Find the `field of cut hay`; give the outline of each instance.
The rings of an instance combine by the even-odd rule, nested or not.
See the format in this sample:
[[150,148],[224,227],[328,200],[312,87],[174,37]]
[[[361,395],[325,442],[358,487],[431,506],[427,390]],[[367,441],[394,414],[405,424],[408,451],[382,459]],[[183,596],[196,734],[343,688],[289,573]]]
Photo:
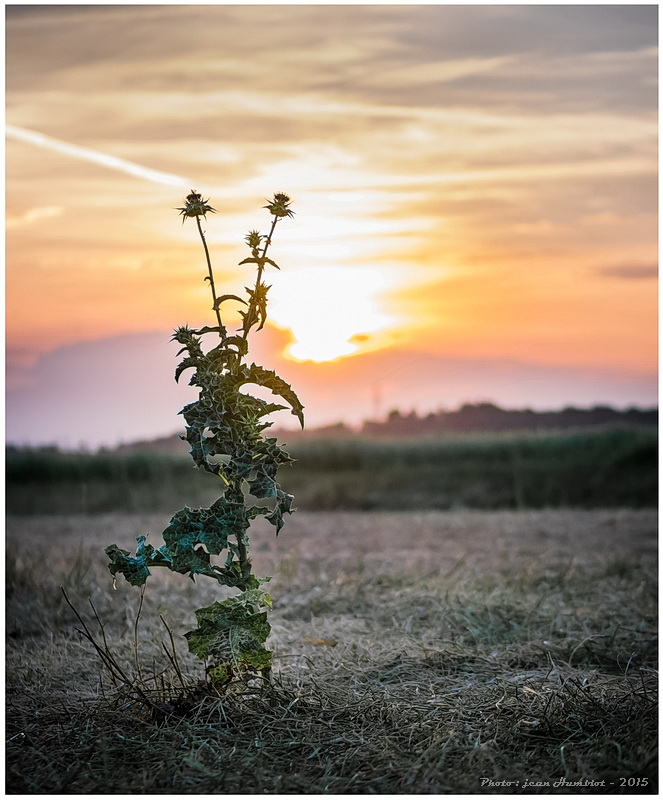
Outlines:
[[[272,646],[276,663],[271,686],[248,688],[219,697],[189,692],[188,702],[181,701],[182,685],[195,686],[203,668],[187,652],[181,634],[193,626],[193,610],[219,598],[216,585],[154,570],[136,626],[139,591],[120,580],[114,592],[102,548],[111,543],[133,550],[135,536],[150,532],[155,545],[170,515],[9,516],[7,527],[7,792],[14,794],[648,794],[657,792],[656,631],[656,510],[565,510],[520,511],[442,511],[387,513],[297,512],[277,540],[267,524],[254,530],[252,543],[256,573],[273,576]],[[89,642],[77,632],[84,624],[109,649],[131,680],[113,683]],[[64,601],[62,585],[81,620]],[[139,701],[138,686],[152,705]],[[173,659],[170,631],[178,654]]]

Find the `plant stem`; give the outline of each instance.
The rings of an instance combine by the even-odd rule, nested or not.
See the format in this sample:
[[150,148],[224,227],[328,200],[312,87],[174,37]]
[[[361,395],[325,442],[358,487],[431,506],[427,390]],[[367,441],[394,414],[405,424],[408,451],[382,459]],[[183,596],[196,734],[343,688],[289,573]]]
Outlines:
[[[243,541],[244,533],[237,533],[238,555],[242,577],[246,580],[252,573],[252,565],[248,555],[248,551],[246,546]],[[269,233],[266,239],[262,254],[263,259],[266,255],[267,251],[279,217],[274,216]],[[260,285],[264,268],[264,263],[259,262],[258,265],[255,287],[256,296]],[[250,320],[256,303],[252,302],[247,313]],[[247,340],[249,332],[248,328],[243,331],[243,338]],[[240,487],[236,487],[238,496],[243,498]]]
[[271,228],[266,240],[262,255],[263,259],[266,255],[267,249],[271,243],[271,239],[275,229],[277,223],[280,217],[274,216],[272,223]]
[[248,554],[247,548],[243,541],[244,534],[238,534],[237,535],[239,560],[242,578],[246,579],[252,575],[252,564]]
[[213,273],[210,256],[203,230],[200,221],[200,216],[196,216],[195,218],[204,249],[208,268],[208,278],[213,299],[213,310],[215,311],[218,323],[220,329],[219,334],[222,339],[225,338],[226,330],[222,323],[220,311],[217,305],[217,298],[215,288]]
[[[271,227],[270,231],[266,239],[262,254],[263,260],[266,256],[267,251],[271,243],[273,234],[277,223],[280,217],[274,216]],[[264,269],[264,263],[259,263],[258,268],[258,272],[256,282],[256,289],[260,283],[262,277],[262,273]]]
[[[266,238],[265,245],[263,249],[261,258],[265,258],[268,248],[271,243],[271,239],[278,221],[280,217],[274,216],[269,234]],[[258,265],[257,276],[255,286],[255,292],[257,293],[261,281],[264,268],[264,263],[259,262]],[[248,315],[249,319],[251,318],[254,307],[254,303],[253,300],[249,308]],[[246,341],[248,337],[249,331],[248,329],[243,331],[243,337]]]
[[[252,563],[249,557],[247,545],[244,540],[247,532],[243,530],[237,532],[236,536],[237,542],[237,554],[242,578],[246,580],[252,575]],[[226,492],[225,496],[230,502],[244,503],[244,497],[241,486],[242,484],[242,479],[236,479],[231,484]]]

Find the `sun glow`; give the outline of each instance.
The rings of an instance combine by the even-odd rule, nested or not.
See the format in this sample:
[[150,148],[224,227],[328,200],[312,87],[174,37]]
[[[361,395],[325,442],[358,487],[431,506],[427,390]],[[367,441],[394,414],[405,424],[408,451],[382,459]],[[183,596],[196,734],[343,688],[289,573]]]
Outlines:
[[371,345],[372,335],[391,327],[396,320],[379,309],[379,296],[387,282],[384,274],[376,270],[361,268],[320,267],[281,273],[273,277],[270,292],[270,317],[277,326],[291,330],[295,340],[288,349],[287,355],[295,360],[328,361],[357,352]]

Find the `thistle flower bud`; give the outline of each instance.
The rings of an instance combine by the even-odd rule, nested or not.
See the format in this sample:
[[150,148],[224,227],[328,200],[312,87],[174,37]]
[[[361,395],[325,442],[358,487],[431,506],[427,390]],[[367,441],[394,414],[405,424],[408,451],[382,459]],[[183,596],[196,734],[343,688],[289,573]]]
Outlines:
[[260,247],[261,242],[263,237],[258,231],[252,230],[248,234],[245,239],[249,247],[253,249]]
[[275,193],[272,201],[267,203],[269,204],[263,207],[267,208],[271,214],[277,217],[292,217],[295,213],[288,207],[292,200],[287,194],[281,193]]
[[215,209],[208,204],[208,200],[204,200],[202,196],[193,188],[190,193],[185,199],[185,206],[177,209],[183,217],[183,221],[188,217],[197,217],[201,216],[205,217],[208,212],[215,213]]

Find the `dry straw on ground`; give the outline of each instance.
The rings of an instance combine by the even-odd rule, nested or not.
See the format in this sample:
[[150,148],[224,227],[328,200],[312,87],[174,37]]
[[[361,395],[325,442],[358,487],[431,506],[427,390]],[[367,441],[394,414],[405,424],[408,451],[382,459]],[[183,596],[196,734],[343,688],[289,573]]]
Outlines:
[[[16,517],[8,520],[8,792],[29,794],[420,793],[651,793],[656,791],[656,512],[624,510],[581,512],[559,510],[535,512],[443,512],[388,514],[298,513],[277,541],[265,525],[254,533],[254,558],[259,574],[273,574],[272,644],[276,667],[272,687],[217,696],[193,696],[186,706],[175,699],[179,678],[169,659],[170,635],[158,617],[162,614],[177,643],[195,608],[215,597],[216,587],[162,572],[150,578],[138,626],[138,659],[134,636],[139,593],[122,582],[114,593],[101,550],[111,535],[128,548],[137,534],[161,531],[168,520],[164,516]],[[130,688],[109,680],[59,589],[62,584],[90,630],[102,640],[89,597],[102,623],[110,651],[158,708],[145,706]],[[199,664],[178,644],[179,666],[186,683],[201,679]]]

